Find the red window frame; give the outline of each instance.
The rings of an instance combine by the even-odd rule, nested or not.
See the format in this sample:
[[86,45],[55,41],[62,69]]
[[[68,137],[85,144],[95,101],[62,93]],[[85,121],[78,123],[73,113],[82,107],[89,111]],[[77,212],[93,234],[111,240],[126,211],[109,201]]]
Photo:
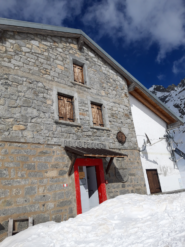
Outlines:
[[74,166],[75,188],[76,190],[76,199],[77,211],[77,215],[80,214],[82,214],[81,197],[80,191],[79,174],[78,166],[95,166],[96,170],[97,182],[98,189],[99,201],[100,204],[105,201],[107,200],[106,188],[104,174],[103,164],[102,159],[87,159],[79,158],[77,159],[76,160]]

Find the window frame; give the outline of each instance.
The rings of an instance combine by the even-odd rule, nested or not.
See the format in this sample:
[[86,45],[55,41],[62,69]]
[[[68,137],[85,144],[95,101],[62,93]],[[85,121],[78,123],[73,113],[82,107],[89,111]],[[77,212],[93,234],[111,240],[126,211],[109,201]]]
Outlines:
[[[103,127],[104,127],[104,122],[103,115],[102,111],[103,105],[98,104],[93,102],[91,102],[91,109],[93,121],[93,126],[94,126],[98,127],[96,126]],[[96,123],[94,123],[93,112],[92,108],[94,108],[95,106],[96,110],[98,109],[98,107],[101,109],[99,109],[101,112],[102,124],[98,123],[99,124],[100,125],[96,125],[94,124],[98,124]],[[97,110],[96,112],[96,113],[98,116],[98,121],[99,123],[99,118],[100,116],[98,111]]]
[[[59,117],[59,121],[61,120],[70,122],[74,122],[75,118],[74,113],[74,97],[64,95],[64,94],[59,93],[57,94],[58,98],[58,106],[59,104],[59,97],[63,97],[62,101],[63,100],[64,100],[65,108],[65,114],[64,114],[66,118],[66,120],[60,119],[60,116]],[[69,102],[68,100],[70,99],[71,100],[70,103],[72,106],[72,116],[70,117],[73,117],[69,119],[68,117],[67,119],[67,109],[66,100],[63,99],[68,99],[67,102]],[[60,115],[59,110],[59,107],[58,110],[58,114]]]
[[[80,121],[79,115],[78,100],[78,94],[75,92],[61,88],[57,87],[54,87],[53,93],[54,109],[54,121],[57,123],[65,124],[66,125],[77,126],[81,126]],[[67,121],[63,120],[59,120],[58,102],[58,94],[60,94],[67,97],[73,98],[73,108],[74,122]]]
[[[84,85],[85,84],[84,75],[83,69],[84,71],[83,66],[81,66],[73,62],[73,70],[74,82],[77,83]],[[80,67],[82,71],[83,72],[79,72],[82,73],[82,82],[79,82],[75,80],[75,78],[74,65],[76,67],[77,65],[78,69]]]
[[[88,72],[88,62],[83,59],[73,55],[70,55],[69,60],[70,58],[70,71],[71,83],[73,83],[73,84],[88,88],[90,88],[88,75],[87,70]],[[84,83],[82,84],[83,83],[79,83],[75,81],[74,82],[74,77],[73,64],[80,66],[83,68],[83,75]]]
[[[107,102],[103,100],[88,96],[88,104],[89,112],[90,124],[90,128],[95,129],[106,130],[110,131],[110,127],[109,122],[107,111]],[[104,127],[100,126],[94,126],[93,121],[92,111],[91,106],[91,102],[92,104],[101,105],[102,111],[102,115]]]

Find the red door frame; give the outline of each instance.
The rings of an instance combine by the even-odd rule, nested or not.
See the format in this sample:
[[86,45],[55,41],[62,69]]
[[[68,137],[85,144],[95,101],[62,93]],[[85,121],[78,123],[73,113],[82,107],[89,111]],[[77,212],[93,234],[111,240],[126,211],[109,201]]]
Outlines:
[[75,187],[76,191],[76,200],[77,210],[77,214],[81,214],[82,212],[81,199],[80,188],[79,177],[79,173],[78,166],[95,166],[96,170],[97,182],[98,189],[99,201],[100,204],[105,201],[107,200],[106,190],[103,165],[102,159],[92,159],[86,158],[88,159],[79,158],[77,159],[76,160],[74,166]]

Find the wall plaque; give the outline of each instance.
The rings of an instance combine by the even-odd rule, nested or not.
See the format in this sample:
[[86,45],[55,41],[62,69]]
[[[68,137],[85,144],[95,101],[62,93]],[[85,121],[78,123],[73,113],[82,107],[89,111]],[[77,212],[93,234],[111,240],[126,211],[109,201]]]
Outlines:
[[117,137],[118,142],[121,142],[119,143],[124,144],[126,141],[126,137],[123,132],[119,131],[117,134],[116,139]]
[[79,179],[81,179],[85,178],[85,173],[83,172],[79,172]]

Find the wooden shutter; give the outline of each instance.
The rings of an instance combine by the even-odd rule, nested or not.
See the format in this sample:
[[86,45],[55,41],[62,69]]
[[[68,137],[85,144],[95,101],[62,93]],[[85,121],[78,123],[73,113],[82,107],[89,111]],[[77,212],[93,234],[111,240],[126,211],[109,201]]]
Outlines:
[[78,82],[79,83],[84,84],[83,69],[83,67],[73,64],[74,77],[74,81]]
[[161,188],[158,175],[157,170],[158,169],[153,169],[151,170],[146,170],[149,184],[151,194],[158,193],[162,192],[161,191]]
[[66,114],[67,112],[66,116],[67,114],[66,119],[67,117],[66,121],[74,122],[72,121],[74,121],[73,112],[73,102],[72,98],[66,98]]
[[103,127],[104,126],[103,121],[102,113],[102,109],[100,105],[92,104],[91,105],[92,113],[93,121],[93,125],[95,126],[99,126]]
[[61,96],[63,95],[58,95],[58,106],[59,116],[59,120],[69,121],[72,122],[74,121],[73,112],[73,99],[69,97]]
[[98,126],[98,117],[97,110],[97,106],[93,104],[91,104],[92,113],[93,121],[93,125]]
[[65,101],[63,96],[59,95],[58,96],[58,106],[59,116],[59,120],[65,120]]
[[99,126],[103,127],[104,126],[103,122],[102,111],[102,107],[97,105],[97,109],[98,119]]

